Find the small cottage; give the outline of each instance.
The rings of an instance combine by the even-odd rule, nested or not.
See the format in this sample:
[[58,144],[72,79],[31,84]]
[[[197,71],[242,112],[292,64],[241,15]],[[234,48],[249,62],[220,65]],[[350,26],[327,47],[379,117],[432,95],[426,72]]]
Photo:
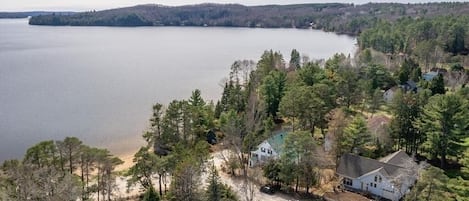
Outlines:
[[270,159],[277,159],[279,158],[281,153],[282,153],[283,147],[285,140],[285,138],[288,133],[288,132],[283,130],[281,131],[275,132],[272,136],[258,145],[256,150],[252,151],[251,151],[250,155],[251,154],[249,162],[249,166],[252,167],[263,163]]

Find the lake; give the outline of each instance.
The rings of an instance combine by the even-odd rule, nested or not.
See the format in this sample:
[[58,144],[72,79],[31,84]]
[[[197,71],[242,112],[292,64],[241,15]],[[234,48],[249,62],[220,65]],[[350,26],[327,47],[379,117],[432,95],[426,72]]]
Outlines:
[[27,148],[43,140],[61,140],[68,136],[77,136],[86,144],[110,149],[115,154],[122,154],[134,151],[142,144],[141,134],[147,128],[152,106],[156,102],[166,104],[175,99],[187,99],[196,88],[201,90],[204,98],[208,100],[218,100],[222,93],[221,80],[227,76],[231,65],[235,60],[246,59],[257,60],[266,49],[282,52],[287,62],[292,48],[314,59],[328,58],[338,52],[354,54],[356,38],[313,30],[192,27],[138,27],[134,28],[112,27],[65,27],[29,26],[26,19],[1,19],[0,24],[0,162],[13,158],[22,158]]

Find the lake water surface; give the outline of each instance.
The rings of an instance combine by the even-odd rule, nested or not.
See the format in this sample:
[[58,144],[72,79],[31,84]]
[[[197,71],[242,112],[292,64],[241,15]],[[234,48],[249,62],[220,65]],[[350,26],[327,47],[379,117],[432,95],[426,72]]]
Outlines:
[[244,59],[257,60],[266,49],[280,51],[285,57],[287,61],[291,50],[295,48],[303,54],[316,59],[327,58],[337,52],[352,54],[355,48],[355,38],[312,30],[191,27],[146,27],[130,28],[108,27],[65,27],[29,26],[26,19],[2,19],[0,23],[0,163],[6,159],[22,157],[27,148],[42,140],[60,140],[67,136],[76,136],[89,145],[109,148],[114,154],[121,154],[135,150],[142,143],[141,136],[143,130],[147,127],[152,105],[156,102],[167,104],[172,99],[187,99],[193,90],[199,88],[206,99],[215,100],[220,97],[222,90],[219,83],[228,74],[230,66],[235,60]]

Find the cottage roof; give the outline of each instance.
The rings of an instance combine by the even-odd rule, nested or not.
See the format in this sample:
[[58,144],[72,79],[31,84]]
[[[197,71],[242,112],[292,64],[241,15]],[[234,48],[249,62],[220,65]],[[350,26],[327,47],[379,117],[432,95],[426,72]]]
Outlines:
[[379,161],[385,163],[394,165],[398,166],[402,166],[405,162],[411,160],[411,156],[410,158],[404,151],[399,150],[387,156],[380,159]]
[[280,155],[282,153],[286,135],[287,135],[287,131],[283,130],[282,131],[278,131],[274,133],[271,137],[267,139],[267,141],[271,146],[274,151],[278,154]]
[[337,173],[344,176],[352,178],[357,178],[368,174],[372,172],[380,172],[383,176],[387,177],[391,177],[399,174],[399,170],[403,169],[402,164],[403,166],[404,161],[410,158],[404,151],[398,151],[387,156],[380,160],[376,160],[348,153],[343,155],[340,160],[339,165],[337,169]]

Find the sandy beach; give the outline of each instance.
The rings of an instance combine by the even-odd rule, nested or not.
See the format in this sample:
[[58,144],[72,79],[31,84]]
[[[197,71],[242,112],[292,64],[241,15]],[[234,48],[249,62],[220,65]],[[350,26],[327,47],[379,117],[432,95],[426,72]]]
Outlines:
[[126,154],[117,155],[124,163],[118,166],[117,166],[115,170],[120,172],[123,171],[128,170],[134,164],[133,159],[134,155],[138,150],[133,151],[135,152],[124,153]]

